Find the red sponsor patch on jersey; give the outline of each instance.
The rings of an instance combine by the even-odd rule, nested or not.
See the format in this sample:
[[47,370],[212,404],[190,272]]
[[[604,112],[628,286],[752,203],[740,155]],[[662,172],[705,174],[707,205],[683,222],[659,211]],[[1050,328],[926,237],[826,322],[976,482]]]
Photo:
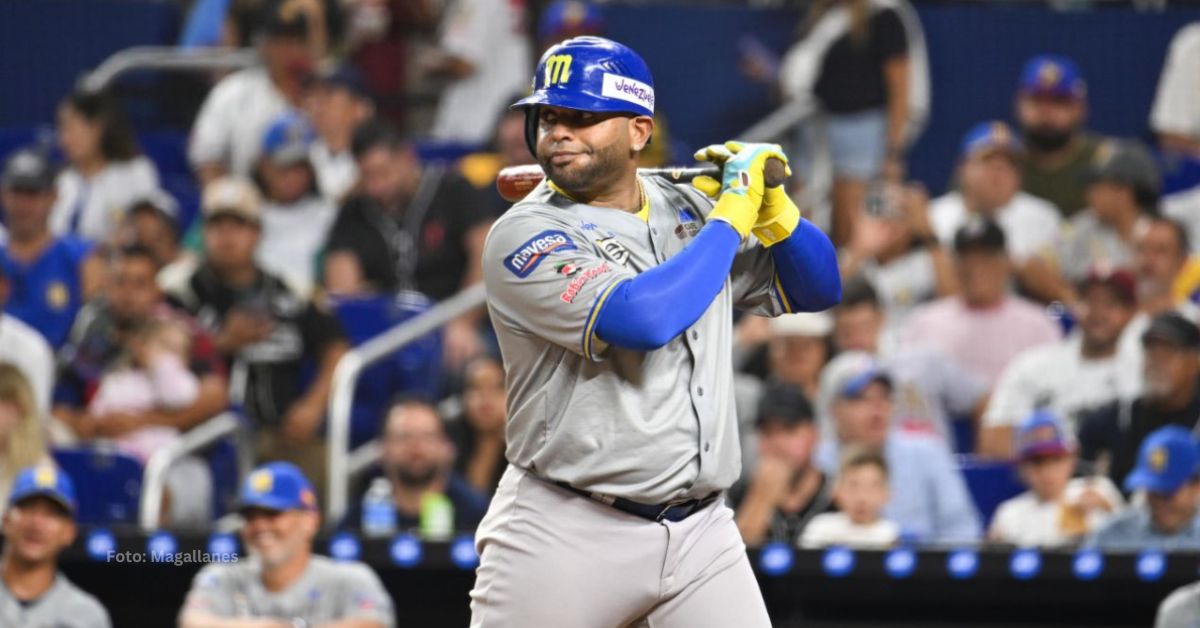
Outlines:
[[564,292],[560,294],[560,299],[566,303],[572,303],[587,282],[602,274],[610,272],[612,270],[608,263],[602,263],[601,265],[585,269],[577,273]]

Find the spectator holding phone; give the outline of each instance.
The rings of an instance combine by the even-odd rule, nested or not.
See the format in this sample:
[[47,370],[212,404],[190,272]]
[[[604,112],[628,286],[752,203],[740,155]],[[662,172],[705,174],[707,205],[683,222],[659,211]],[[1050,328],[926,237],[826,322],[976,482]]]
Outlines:
[[912,310],[925,302],[955,294],[959,289],[952,259],[935,234],[929,215],[927,194],[917,185],[877,184],[870,189],[848,246],[841,255],[840,268],[845,281],[861,274],[873,285],[883,305],[890,331],[894,333],[903,328]]

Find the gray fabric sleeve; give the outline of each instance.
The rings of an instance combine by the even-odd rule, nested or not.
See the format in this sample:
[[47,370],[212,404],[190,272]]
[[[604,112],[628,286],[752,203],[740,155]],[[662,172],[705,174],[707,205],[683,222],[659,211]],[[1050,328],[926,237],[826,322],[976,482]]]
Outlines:
[[385,628],[393,628],[395,624],[395,613],[392,600],[377,575],[367,565],[360,563],[345,563],[340,565],[337,584],[343,593],[337,611],[338,618],[342,620],[353,619],[375,621]]
[[190,589],[186,596],[180,615],[180,619],[191,613],[221,617],[234,617],[234,586],[228,575],[228,566],[213,564],[204,567],[194,578]]
[[606,345],[594,333],[595,321],[605,301],[619,282],[634,277],[633,272],[602,257],[588,239],[567,223],[548,215],[526,211],[505,216],[494,225],[487,239],[483,255],[483,275],[494,324],[506,325],[518,334],[523,332],[546,340],[590,359],[598,360]]
[[79,625],[94,628],[112,628],[112,623],[107,611],[95,597],[79,591],[68,608],[63,609],[63,613],[74,621],[80,621]]

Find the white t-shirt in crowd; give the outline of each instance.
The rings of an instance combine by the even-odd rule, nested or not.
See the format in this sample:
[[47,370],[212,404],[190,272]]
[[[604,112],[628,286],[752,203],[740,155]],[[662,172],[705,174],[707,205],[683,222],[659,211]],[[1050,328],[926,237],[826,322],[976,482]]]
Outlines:
[[[997,210],[995,219],[1006,235],[1006,248],[1014,261],[1022,262],[1056,242],[1062,223],[1060,214],[1051,203],[1019,190],[1008,203]],[[934,231],[941,242],[947,246],[953,246],[954,236],[958,229],[965,225],[970,215],[960,192],[955,191],[934,199],[930,205],[929,215]]]
[[208,163],[219,163],[225,166],[231,174],[250,177],[260,153],[264,133],[271,123],[289,108],[284,96],[275,86],[264,67],[259,66],[241,70],[223,79],[209,93],[195,121],[191,135],[188,156],[193,166]]
[[873,548],[886,547],[895,543],[899,536],[899,526],[892,522],[884,519],[866,525],[854,524],[846,514],[839,512],[818,514],[805,527],[801,535],[800,543],[801,547],[822,547],[832,545],[843,545]]
[[1200,23],[1193,23],[1180,29],[1172,40],[1158,85],[1150,116],[1150,127],[1160,133],[1172,133],[1200,139],[1200,102],[1196,97],[1200,92]]
[[256,252],[256,260],[263,269],[280,277],[294,289],[306,295],[311,293],[315,280],[315,267],[317,255],[324,246],[329,230],[337,214],[337,207],[323,198],[315,195],[306,197],[290,205],[282,205],[266,201],[262,207],[262,236]]
[[324,198],[333,203],[339,203],[356,184],[359,176],[357,164],[353,154],[349,149],[338,153],[333,153],[322,140],[318,140],[310,147],[309,158],[316,175],[317,184],[321,194]]
[[1045,407],[1074,424],[1084,412],[1121,398],[1134,398],[1140,393],[1142,356],[1140,343],[1118,343],[1117,351],[1109,358],[1085,360],[1082,354],[1082,336],[1076,332],[1062,342],[1031,348],[1015,358],[1004,371],[992,394],[983,418],[984,425],[989,427],[1016,426],[1026,419],[1035,409]]
[[90,240],[102,242],[108,240],[120,224],[125,213],[134,202],[148,197],[159,188],[159,177],[154,164],[146,157],[138,157],[128,161],[111,163],[89,179],[85,179],[79,171],[73,168],[63,171],[57,178],[57,198],[51,213],[51,227],[55,234],[73,234]]
[[528,91],[532,67],[530,45],[526,34],[524,4],[507,0],[457,0],[448,10],[439,46],[445,52],[468,62],[475,68],[473,73],[448,85],[441,97],[432,130],[434,139],[481,145],[491,139],[498,117],[510,103],[509,99]]
[[916,249],[883,265],[871,261],[863,266],[861,273],[875,289],[886,314],[883,334],[889,336],[899,336],[907,324],[910,315],[918,306],[937,298],[936,275],[932,256],[928,250]]
[[[1088,533],[1096,530],[1111,516],[1124,506],[1123,498],[1111,481],[1104,477],[1075,478],[1068,483],[1061,502],[1041,502],[1030,490],[999,505],[991,526],[990,535],[995,540],[1021,546],[1059,546],[1075,543]],[[1083,517],[1073,513],[1069,505],[1077,503],[1086,488],[1091,488],[1098,492],[1112,508],[1107,512],[1093,510]]]
[[35,329],[13,316],[0,312],[0,362],[6,362],[15,366],[28,380],[38,408],[44,415],[48,415],[55,376],[55,363],[53,351],[43,336]]

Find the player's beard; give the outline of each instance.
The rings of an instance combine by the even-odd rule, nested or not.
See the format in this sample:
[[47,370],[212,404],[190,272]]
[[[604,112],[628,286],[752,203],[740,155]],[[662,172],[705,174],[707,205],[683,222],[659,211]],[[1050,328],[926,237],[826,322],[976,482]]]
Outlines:
[[551,181],[568,193],[579,191],[595,191],[600,183],[612,179],[628,159],[627,151],[622,150],[617,141],[601,149],[592,148],[587,154],[590,158],[590,163],[584,167],[573,164],[567,168],[554,166],[549,154],[538,156],[539,163]]

